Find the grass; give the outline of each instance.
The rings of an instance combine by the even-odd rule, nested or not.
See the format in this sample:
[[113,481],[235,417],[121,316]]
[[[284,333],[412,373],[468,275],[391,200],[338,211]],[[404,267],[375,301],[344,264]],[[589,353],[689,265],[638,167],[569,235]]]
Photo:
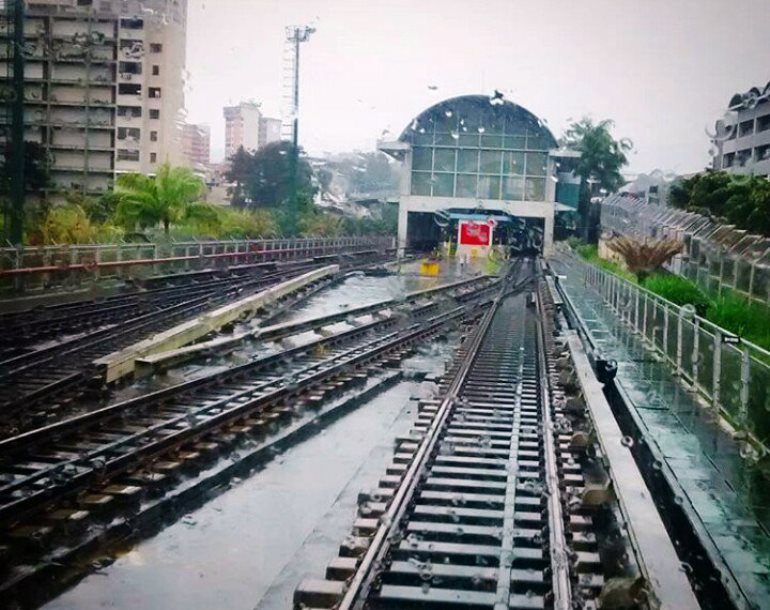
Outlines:
[[680,276],[662,273],[656,273],[645,280],[643,284],[644,288],[680,306],[689,304],[695,307],[696,313],[700,316],[705,317],[711,305],[710,299],[692,282]]
[[[648,277],[643,283],[644,288],[678,305],[692,304],[696,310],[697,314],[716,325],[743,338],[770,351],[770,307],[761,304],[751,303],[741,296],[729,293],[719,297],[712,297],[703,292],[697,285],[683,277],[662,272],[658,272]],[[636,277],[616,263],[598,257],[597,246],[578,243],[570,243],[574,250],[588,262],[638,284]]]
[[770,351],[770,308],[760,304],[750,303],[740,296],[733,294],[727,294],[714,300],[709,307],[705,317],[710,321]]

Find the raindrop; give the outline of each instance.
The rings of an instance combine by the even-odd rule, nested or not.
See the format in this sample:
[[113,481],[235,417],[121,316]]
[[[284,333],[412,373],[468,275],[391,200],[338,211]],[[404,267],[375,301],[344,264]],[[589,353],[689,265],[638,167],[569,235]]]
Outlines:
[[633,438],[630,436],[624,436],[621,440],[621,444],[626,447],[630,447],[629,448],[633,446],[634,442]]

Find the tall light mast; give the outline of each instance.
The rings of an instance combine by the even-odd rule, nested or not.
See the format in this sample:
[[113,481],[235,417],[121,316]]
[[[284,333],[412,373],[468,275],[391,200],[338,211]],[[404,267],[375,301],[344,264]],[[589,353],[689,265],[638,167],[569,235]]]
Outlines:
[[308,41],[311,34],[315,32],[315,28],[308,26],[287,26],[286,31],[286,45],[284,61],[286,70],[284,85],[284,103],[285,107],[283,127],[284,139],[292,141],[292,145],[290,161],[290,188],[288,216],[288,230],[292,233],[296,232],[296,222],[298,210],[297,189],[299,156],[298,141],[299,79],[300,44]]

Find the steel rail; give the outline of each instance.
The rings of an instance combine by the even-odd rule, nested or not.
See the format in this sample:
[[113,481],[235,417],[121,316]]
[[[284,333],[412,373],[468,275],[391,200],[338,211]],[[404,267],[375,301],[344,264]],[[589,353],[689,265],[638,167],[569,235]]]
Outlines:
[[[393,333],[334,355],[326,361],[311,363],[303,370],[296,389],[273,380],[265,382],[263,386],[251,388],[238,395],[228,395],[216,403],[204,405],[177,417],[94,449],[81,457],[59,464],[24,481],[27,485],[51,475],[52,470],[61,471],[67,467],[81,467],[81,471],[68,477],[66,482],[58,481],[54,484],[0,506],[0,520],[16,519],[51,499],[87,486],[98,479],[126,469],[151,455],[161,453],[186,440],[203,436],[222,424],[241,418],[244,414],[294,395],[300,387],[308,387],[376,358],[384,353],[429,335],[453,320],[464,317],[471,308],[459,307],[451,311],[432,318],[422,325],[416,324],[399,333]],[[106,460],[97,468],[93,463],[97,457],[155,434],[162,429],[171,429],[171,433],[158,438],[153,438],[138,447],[131,447],[129,451],[112,459]],[[190,426],[191,415],[197,419],[197,415],[205,411],[223,410]],[[239,398],[247,399],[228,409],[223,408]],[[187,428],[173,432],[177,425],[187,423]],[[266,391],[263,395],[248,397],[261,389]],[[6,493],[11,489],[7,485],[1,492]],[[16,490],[20,485],[13,485]]]
[[[478,350],[482,344],[500,304],[507,292],[503,288],[495,299],[476,330],[467,351],[468,353],[459,370],[452,380],[434,418],[389,506],[378,527],[338,607],[339,610],[363,610],[367,602],[368,594],[377,575],[374,566],[380,565],[389,549],[391,541],[399,529],[399,525],[413,498],[419,481],[419,476],[428,458],[432,454],[453,404],[478,355]],[[518,270],[519,260],[514,268]]]
[[571,610],[573,601],[570,572],[569,546],[566,538],[560,493],[558,466],[556,460],[557,447],[554,438],[554,428],[551,411],[551,398],[549,388],[550,379],[546,360],[545,335],[545,321],[547,314],[539,293],[536,293],[538,314],[537,319],[537,356],[541,382],[539,386],[543,423],[544,460],[546,473],[545,480],[547,491],[549,534],[549,548],[551,556],[553,603],[554,610]]

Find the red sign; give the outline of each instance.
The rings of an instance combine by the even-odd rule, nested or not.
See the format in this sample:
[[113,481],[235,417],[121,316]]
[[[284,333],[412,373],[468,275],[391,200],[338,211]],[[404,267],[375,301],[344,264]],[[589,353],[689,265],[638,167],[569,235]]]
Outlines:
[[486,246],[491,245],[492,228],[489,224],[471,221],[459,221],[459,245]]

